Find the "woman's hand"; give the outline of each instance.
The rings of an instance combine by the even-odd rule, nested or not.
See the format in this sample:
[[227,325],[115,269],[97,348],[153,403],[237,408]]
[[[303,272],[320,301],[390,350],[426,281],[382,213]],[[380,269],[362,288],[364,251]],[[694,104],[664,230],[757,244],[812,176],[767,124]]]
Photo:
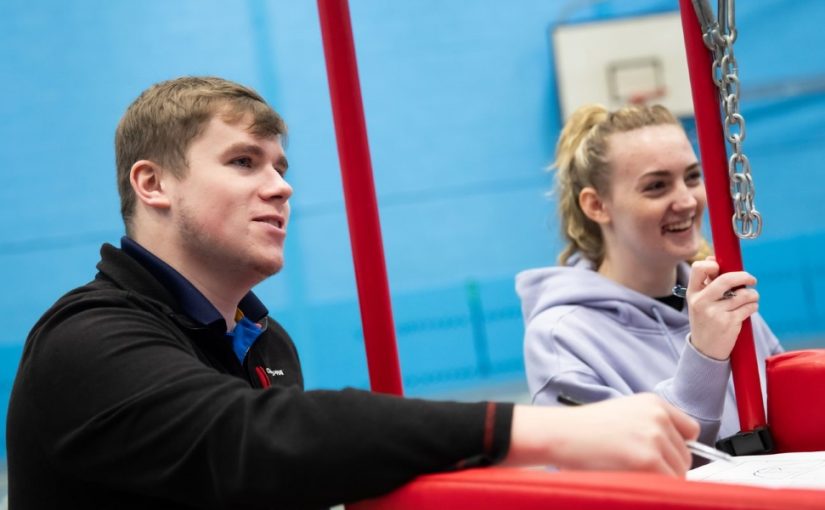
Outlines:
[[756,290],[744,286],[754,286],[757,280],[748,273],[742,271],[719,274],[719,265],[712,256],[705,260],[693,263],[686,294],[691,328],[691,342],[698,351],[707,356],[719,360],[728,359],[735,344],[743,321],[757,311],[759,295]]

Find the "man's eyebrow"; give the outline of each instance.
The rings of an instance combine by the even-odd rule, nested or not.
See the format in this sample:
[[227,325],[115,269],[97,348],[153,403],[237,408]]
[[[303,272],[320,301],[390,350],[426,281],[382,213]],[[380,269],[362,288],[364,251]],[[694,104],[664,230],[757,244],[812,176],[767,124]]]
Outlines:
[[[262,147],[256,144],[243,142],[239,142],[231,145],[223,151],[224,156],[228,156],[235,153],[240,153],[249,154],[261,158],[266,157],[266,153]],[[288,162],[286,157],[282,154],[278,157],[277,166],[285,172],[288,168]]]
[[260,157],[264,155],[264,151],[261,147],[257,145],[244,142],[238,142],[227,147],[223,152],[223,154],[228,155],[235,153],[245,153]]

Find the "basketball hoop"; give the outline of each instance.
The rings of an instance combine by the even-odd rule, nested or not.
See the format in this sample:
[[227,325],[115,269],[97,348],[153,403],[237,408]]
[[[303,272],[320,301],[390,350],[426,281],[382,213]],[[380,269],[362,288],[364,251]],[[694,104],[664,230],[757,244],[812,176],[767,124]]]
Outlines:
[[657,101],[667,96],[667,87],[663,85],[654,89],[632,93],[626,97],[625,101],[628,104],[643,106],[653,103],[660,101]]

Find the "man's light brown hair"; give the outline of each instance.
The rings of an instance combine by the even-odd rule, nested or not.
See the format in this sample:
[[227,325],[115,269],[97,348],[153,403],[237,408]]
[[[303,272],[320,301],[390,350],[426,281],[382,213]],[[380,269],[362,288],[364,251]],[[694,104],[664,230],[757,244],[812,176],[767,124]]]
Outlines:
[[191,144],[205,129],[210,120],[217,115],[231,125],[247,117],[253,119],[247,129],[255,136],[264,137],[286,135],[286,125],[282,119],[256,91],[244,86],[218,77],[182,77],[158,83],[145,90],[127,109],[116,130],[115,145],[118,191],[121,199],[121,213],[128,235],[135,209],[136,197],[130,182],[131,167],[139,160],[149,160],[162,166],[179,178],[184,177],[188,169],[186,153]]

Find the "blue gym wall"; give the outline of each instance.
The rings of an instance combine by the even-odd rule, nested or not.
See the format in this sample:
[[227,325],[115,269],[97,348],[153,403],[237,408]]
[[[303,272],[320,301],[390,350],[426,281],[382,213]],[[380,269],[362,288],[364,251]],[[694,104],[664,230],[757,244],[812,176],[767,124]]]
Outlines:
[[[256,290],[293,335],[301,352],[308,387],[368,386],[353,274],[316,6],[311,0],[174,0],[111,1],[3,0],[0,4],[0,176],[0,278],[4,291],[0,297],[0,419],[4,425],[8,396],[26,333],[42,312],[62,293],[93,278],[100,242],[117,243],[122,233],[113,171],[113,130],[122,112],[141,90],[154,82],[184,74],[217,74],[256,87],[289,122],[290,179],[295,189],[285,270]],[[523,378],[520,313],[512,278],[521,269],[552,264],[560,246],[552,202],[545,197],[551,178],[543,170],[550,160],[560,124],[549,32],[555,24],[607,19],[676,9],[677,0],[550,1],[350,0],[406,393],[425,395]],[[756,181],[756,203],[766,222],[761,238],[743,244],[746,267],[758,276],[764,315],[788,348],[825,346],[825,271],[819,254],[825,249],[825,200],[821,198],[825,133],[824,1],[738,1],[736,12],[740,35],[737,45],[748,137],[745,143]]]

